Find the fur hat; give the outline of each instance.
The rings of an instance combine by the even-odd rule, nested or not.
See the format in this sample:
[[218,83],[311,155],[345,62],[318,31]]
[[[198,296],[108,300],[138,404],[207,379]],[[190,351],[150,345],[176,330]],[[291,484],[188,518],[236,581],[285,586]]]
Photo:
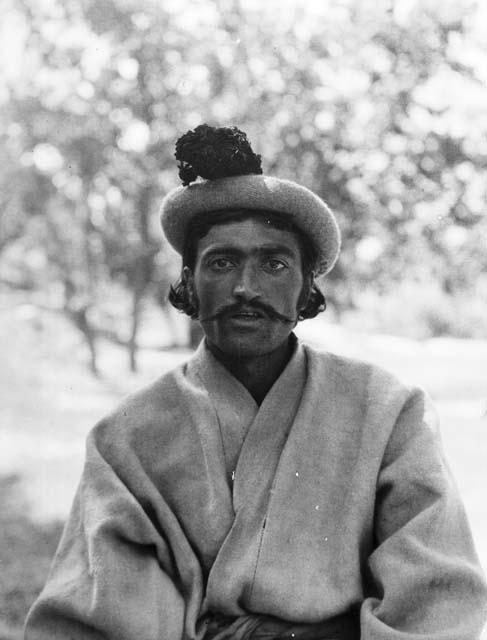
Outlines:
[[[178,253],[182,254],[187,230],[194,218],[210,212],[244,209],[256,211],[280,213],[308,236],[318,253],[316,275],[327,274],[333,267],[340,251],[340,232],[334,215],[324,201],[307,188],[294,182],[264,175],[260,166],[260,156],[254,154],[244,133],[233,127],[212,128],[207,125],[201,125],[180,138],[176,144],[176,158],[179,163],[179,173],[184,185],[173,190],[164,198],[161,208],[161,221],[164,232],[169,242]],[[203,180],[190,185],[199,175]]]

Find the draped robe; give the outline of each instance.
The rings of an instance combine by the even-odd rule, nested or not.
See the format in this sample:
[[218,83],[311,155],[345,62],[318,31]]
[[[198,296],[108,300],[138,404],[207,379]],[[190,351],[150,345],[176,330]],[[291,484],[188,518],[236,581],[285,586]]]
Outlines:
[[25,639],[201,640],[214,614],[238,621],[262,615],[297,624],[318,624],[342,615],[357,618],[357,637],[366,640],[473,640],[478,637],[486,613],[486,590],[461,501],[445,463],[427,398],[420,390],[407,388],[386,372],[374,366],[320,352],[298,343],[292,358],[259,407],[248,392],[202,344],[191,360],[124,402],[120,408],[99,423],[89,435],[83,475],[46,585],[27,618]]

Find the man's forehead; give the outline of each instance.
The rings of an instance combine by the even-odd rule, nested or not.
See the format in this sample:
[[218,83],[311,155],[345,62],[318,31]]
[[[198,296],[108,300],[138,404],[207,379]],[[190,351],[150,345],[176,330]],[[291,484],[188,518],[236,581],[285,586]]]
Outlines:
[[298,237],[292,229],[276,227],[267,217],[257,217],[252,215],[238,220],[223,220],[211,226],[206,235],[198,242],[201,250],[220,245],[248,248],[252,247],[256,248],[265,247],[270,250],[288,249],[299,252],[300,248]]

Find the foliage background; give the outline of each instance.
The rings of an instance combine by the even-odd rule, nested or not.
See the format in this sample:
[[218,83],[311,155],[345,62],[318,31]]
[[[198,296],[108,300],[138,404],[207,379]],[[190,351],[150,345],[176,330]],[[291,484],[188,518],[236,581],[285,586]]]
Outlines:
[[384,331],[420,337],[449,334],[464,337],[487,336],[487,220],[486,216],[487,164],[486,5],[480,1],[366,2],[343,0],[314,3],[295,1],[264,3],[235,0],[180,2],[137,2],[129,0],[12,0],[2,27],[3,66],[0,231],[1,242],[0,279],[10,287],[36,293],[36,300],[66,313],[84,335],[91,352],[91,367],[96,370],[96,342],[100,335],[127,343],[132,368],[136,367],[137,336],[147,303],[165,309],[166,286],[178,274],[174,256],[161,239],[157,211],[162,196],[178,182],[172,153],[177,136],[202,122],[237,125],[247,131],[257,151],[263,155],[265,172],[301,181],[324,197],[337,214],[343,233],[342,259],[326,283],[330,308],[337,318]]
[[[158,209],[162,196],[178,183],[173,154],[175,138],[201,123],[234,124],[247,131],[256,152],[262,154],[265,172],[296,180],[319,192],[335,211],[344,235],[340,263],[323,284],[329,304],[326,318],[346,328],[400,335],[422,341],[439,336],[487,339],[487,217],[485,213],[487,182],[487,5],[481,0],[377,0],[328,0],[318,3],[301,0],[158,0],[4,0],[0,34],[0,289],[5,335],[10,337],[14,307],[30,326],[61,327],[74,359],[81,359],[105,385],[109,352],[127,353],[117,366],[120,372],[139,369],[143,377],[147,355],[187,344],[190,329],[182,317],[174,315],[166,303],[167,286],[178,277],[178,262],[159,230]],[[50,355],[55,343],[42,331],[38,334],[49,346],[43,357],[59,373]],[[7,476],[1,490],[15,496],[16,478]],[[9,523],[19,529],[18,513]]]

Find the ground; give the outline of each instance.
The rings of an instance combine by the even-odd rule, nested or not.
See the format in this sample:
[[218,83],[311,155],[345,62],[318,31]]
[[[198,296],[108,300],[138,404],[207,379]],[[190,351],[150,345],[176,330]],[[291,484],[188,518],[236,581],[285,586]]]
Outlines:
[[[81,471],[86,433],[97,420],[117,404],[122,397],[188,357],[187,350],[166,351],[147,349],[141,355],[141,373],[128,375],[125,352],[106,343],[102,346],[101,377],[98,381],[88,373],[84,363],[86,356],[78,335],[64,319],[23,304],[2,304],[0,312],[0,339],[2,346],[2,366],[0,370],[0,385],[3,400],[0,415],[0,562],[2,569],[0,588],[0,640],[20,639],[20,629],[28,608],[43,584]],[[465,504],[482,564],[487,570],[487,511],[484,463],[487,440],[487,341],[464,341],[445,338],[419,342],[388,336],[379,336],[350,331],[317,319],[302,324],[299,332],[309,342],[334,352],[375,362],[391,370],[407,381],[423,386],[432,397],[438,409],[445,451]]]

